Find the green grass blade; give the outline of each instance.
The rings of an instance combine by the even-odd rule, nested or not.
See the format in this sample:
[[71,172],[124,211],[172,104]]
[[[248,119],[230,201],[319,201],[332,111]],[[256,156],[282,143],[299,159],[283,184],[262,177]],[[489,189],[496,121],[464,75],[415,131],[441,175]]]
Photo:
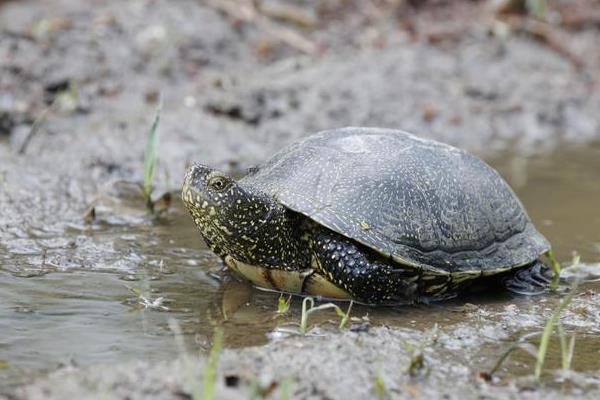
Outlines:
[[544,365],[549,343],[554,326],[559,320],[561,313],[571,301],[577,287],[575,284],[571,290],[554,310],[545,325],[538,350],[537,360],[534,373],[535,377],[535,380],[539,382],[541,377],[543,366]]
[[339,330],[340,330],[344,329],[349,319],[353,304],[353,300],[352,302],[351,300],[347,310],[345,314],[343,313],[342,313],[339,326]]
[[168,321],[169,327],[173,333],[177,349],[184,362],[184,377],[186,390],[189,394],[189,397],[193,400],[202,400],[202,389],[198,382],[198,378],[194,375],[192,359],[190,358],[186,348],[181,328],[177,320],[170,318]]
[[552,272],[556,275],[560,275],[561,269],[561,265],[555,257],[552,249],[550,249],[545,254],[548,259],[549,260]]
[[289,311],[292,298],[292,295],[290,295],[286,298],[283,294],[281,294],[278,300],[278,309],[277,314],[281,315],[285,314]]
[[281,382],[280,396],[280,400],[287,400],[291,399],[291,397],[292,389],[291,389],[293,381],[292,377],[290,374],[286,374],[283,378]]
[[572,336],[567,344],[567,337],[565,332],[560,322],[558,322],[557,327],[559,333],[561,349],[561,362],[563,371],[568,371],[571,367],[574,350],[575,340],[575,335]]
[[568,350],[566,355],[567,357],[566,361],[564,361],[563,365],[565,366],[565,370],[569,370],[571,367],[574,353],[575,341],[576,338],[574,333],[569,342]]
[[525,2],[528,13],[539,19],[545,19],[548,13],[548,0],[527,0]]
[[223,332],[221,329],[217,329],[213,337],[213,342],[209,357],[203,371],[204,391],[204,400],[213,400],[214,398],[216,379],[216,371],[218,358],[222,348],[223,340]]
[[378,400],[382,400],[386,398],[387,396],[387,391],[384,380],[383,379],[380,372],[378,372],[375,377],[374,380],[374,387],[376,396]]
[[158,154],[159,132],[160,115],[162,107],[162,102],[160,102],[156,112],[155,118],[147,138],[144,155],[144,170],[143,193],[149,205],[152,203],[150,199],[153,187],[153,181],[156,169]]
[[532,345],[528,343],[516,343],[507,349],[498,359],[495,364],[492,368],[487,374],[489,377],[494,376],[511,353],[518,349],[522,350],[536,358],[537,358],[537,349]]
[[[302,303],[302,310],[300,328],[300,334],[304,335],[306,333],[308,321],[309,310],[313,308],[314,304],[314,301],[312,297],[305,297]],[[310,302],[310,307],[309,305]]]
[[553,277],[550,286],[552,289],[556,289],[558,286],[560,275],[561,270],[561,266],[560,264],[555,257],[552,249],[551,249],[547,251],[545,255],[550,263],[550,266],[553,273]]
[[312,314],[316,312],[328,309],[334,309],[337,315],[340,319],[339,329],[342,330],[345,326],[350,316],[350,313],[352,308],[353,302],[351,301],[346,313],[344,313],[340,307],[333,303],[327,303],[314,307],[314,299],[311,297],[307,297],[303,300],[302,307],[302,312],[300,326],[300,334],[305,335],[308,328],[308,317]]
[[558,333],[560,342],[561,352],[561,358],[562,366],[563,370],[567,370],[568,354],[568,347],[566,335],[563,328],[561,323],[558,321],[556,326]]

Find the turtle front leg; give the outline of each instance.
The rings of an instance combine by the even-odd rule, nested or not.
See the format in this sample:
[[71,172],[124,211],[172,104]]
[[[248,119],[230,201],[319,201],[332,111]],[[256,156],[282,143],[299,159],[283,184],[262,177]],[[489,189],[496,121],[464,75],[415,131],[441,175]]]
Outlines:
[[322,275],[332,283],[348,292],[355,300],[368,304],[403,304],[412,303],[418,300],[418,291],[419,271],[412,269],[402,269],[400,265],[384,258],[375,252],[340,235],[324,228],[318,228],[314,234],[313,248],[317,264],[316,268]]

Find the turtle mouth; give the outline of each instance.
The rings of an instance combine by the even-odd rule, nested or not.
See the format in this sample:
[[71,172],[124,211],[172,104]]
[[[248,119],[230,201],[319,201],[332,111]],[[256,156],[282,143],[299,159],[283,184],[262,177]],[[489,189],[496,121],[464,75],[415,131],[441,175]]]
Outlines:
[[[212,213],[207,201],[199,200],[198,201],[194,193],[185,192],[183,195],[184,197],[184,201],[193,220],[196,226],[205,240],[208,240],[207,244],[212,243],[222,243],[226,241],[226,239],[222,228]],[[192,200],[188,200],[189,196]]]
[[184,179],[182,187],[181,197],[184,204],[190,213],[195,223],[200,227],[211,222],[210,215],[209,199],[198,189],[192,180],[190,171],[189,170]]
[[211,200],[197,185],[192,177],[193,175],[190,170],[185,176],[183,184],[181,197],[193,220],[203,237],[211,242],[217,242],[222,243],[225,239],[223,225],[218,222],[218,211],[215,205]]
[[210,200],[209,198],[203,190],[195,166],[187,170],[182,185],[181,197],[185,205],[191,212],[196,211],[199,213],[204,213],[200,210],[205,210],[209,206]]
[[208,200],[202,195],[202,193],[184,184],[182,192],[181,197],[185,205],[190,211],[201,210],[207,208],[208,204]]
[[197,200],[198,202],[198,197],[195,192],[197,192],[192,188],[196,185],[193,185],[193,171],[190,167],[186,173],[182,185],[182,190],[181,197],[185,205],[189,208],[196,205]]
[[206,186],[206,177],[210,170],[206,167],[200,164],[195,164],[188,168],[184,177],[182,185],[182,198],[188,208],[197,207],[201,207],[205,202],[209,202],[209,196],[208,189]]
[[200,227],[204,226],[204,225],[213,223],[211,216],[211,209],[214,216],[214,207],[212,207],[208,199],[199,191],[184,184],[181,197],[186,207],[190,213],[195,223]]

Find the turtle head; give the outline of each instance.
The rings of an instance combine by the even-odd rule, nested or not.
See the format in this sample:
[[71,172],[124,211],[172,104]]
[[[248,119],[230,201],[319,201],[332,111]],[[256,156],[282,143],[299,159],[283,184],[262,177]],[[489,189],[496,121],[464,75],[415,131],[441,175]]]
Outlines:
[[307,263],[309,253],[299,238],[298,218],[273,198],[250,185],[235,180],[228,174],[200,164],[195,164],[189,168],[184,179],[182,191],[182,199],[205,240],[212,250],[223,257],[227,255],[245,263],[272,268],[297,268]]
[[189,168],[184,179],[182,191],[182,199],[207,243],[213,250],[221,255],[228,254],[241,259],[248,259],[248,253],[255,243],[256,232],[265,229],[267,225],[273,223],[273,212],[277,209],[278,205],[273,199],[250,187],[245,186],[239,183],[231,176],[221,171],[201,164],[195,164]]
[[189,168],[184,179],[182,194],[182,198],[192,217],[204,235],[212,239],[214,234],[228,238],[234,239],[241,235],[248,234],[268,219],[268,215],[275,205],[273,200],[250,188],[244,187],[228,174],[213,168],[200,164],[195,164]]
[[197,223],[196,218],[200,221],[219,220],[222,213],[238,200],[238,197],[243,197],[243,191],[240,191],[234,179],[229,175],[223,172],[201,164],[194,164],[188,169],[184,178],[182,190],[182,199]]

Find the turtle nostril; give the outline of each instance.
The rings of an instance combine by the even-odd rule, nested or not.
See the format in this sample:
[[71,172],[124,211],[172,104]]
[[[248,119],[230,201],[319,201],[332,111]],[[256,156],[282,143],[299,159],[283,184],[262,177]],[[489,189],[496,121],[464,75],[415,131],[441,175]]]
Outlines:
[[212,170],[203,164],[195,163],[188,168],[187,174],[189,177],[189,182],[191,186],[195,186],[200,185],[204,182],[206,175]]
[[189,187],[197,187],[197,186],[202,180],[202,170],[197,164],[190,166],[186,172],[184,179],[185,184]]

